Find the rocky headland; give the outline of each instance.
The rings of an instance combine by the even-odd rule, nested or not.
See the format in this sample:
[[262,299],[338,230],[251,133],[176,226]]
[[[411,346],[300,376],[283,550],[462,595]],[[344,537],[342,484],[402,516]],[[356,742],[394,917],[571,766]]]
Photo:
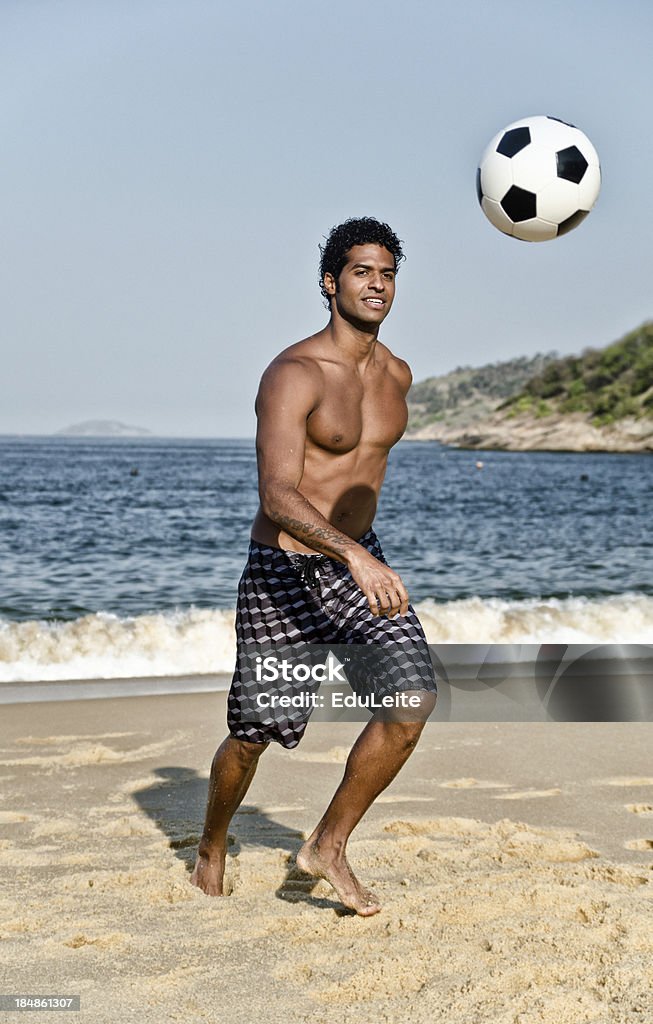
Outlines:
[[586,349],[581,355],[562,357],[549,353],[474,368],[462,366],[451,373],[414,384],[409,394],[409,423],[405,438],[411,440],[435,440],[454,447],[473,449],[576,451],[653,452],[653,322],[647,322],[623,338],[602,349]]

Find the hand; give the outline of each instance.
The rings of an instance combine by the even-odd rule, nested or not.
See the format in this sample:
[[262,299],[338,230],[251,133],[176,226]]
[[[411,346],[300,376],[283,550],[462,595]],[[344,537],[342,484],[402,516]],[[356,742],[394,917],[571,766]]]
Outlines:
[[353,578],[365,595],[373,615],[385,615],[389,618],[393,618],[397,615],[406,615],[408,611],[409,597],[400,576],[361,547],[349,561],[348,566]]

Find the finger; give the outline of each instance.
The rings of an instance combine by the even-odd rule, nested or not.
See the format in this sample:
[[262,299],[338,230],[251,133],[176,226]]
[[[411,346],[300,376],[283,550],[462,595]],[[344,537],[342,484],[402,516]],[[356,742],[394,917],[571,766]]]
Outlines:
[[407,591],[400,576],[390,570],[390,577],[388,589],[388,593],[392,593],[393,597],[398,594],[400,599],[398,606],[399,611],[403,616],[408,612],[409,597]]
[[388,618],[392,618],[396,616],[401,606],[401,599],[396,589],[392,588],[388,588],[387,593],[389,601],[389,605],[386,614]]
[[408,611],[409,599],[408,593],[401,580],[402,579],[398,579],[395,585],[395,590],[400,599],[399,604],[399,612],[402,616],[406,615]]
[[366,596],[371,613],[375,616],[379,616],[381,614],[376,593],[374,591],[366,592]]
[[408,608],[408,595],[403,585],[399,584],[388,588],[387,592],[390,603],[385,613],[390,617],[394,617],[398,614],[406,615]]
[[376,587],[375,590],[371,592],[371,600],[368,598],[373,615],[382,616],[387,614],[391,606],[391,602],[385,590]]

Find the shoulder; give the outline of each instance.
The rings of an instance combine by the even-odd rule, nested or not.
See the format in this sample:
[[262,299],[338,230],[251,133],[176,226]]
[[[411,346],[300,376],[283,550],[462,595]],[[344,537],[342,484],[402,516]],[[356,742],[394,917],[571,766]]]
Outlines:
[[279,384],[289,381],[298,384],[316,382],[321,378],[321,369],[319,360],[309,338],[290,346],[279,353],[266,368],[261,378],[261,384],[268,384],[273,382]]
[[391,351],[387,346],[381,343],[377,343],[384,359],[387,371],[396,379],[399,385],[406,394],[412,383],[413,377],[409,364],[403,359],[395,355]]
[[275,399],[283,402],[287,396],[293,396],[296,401],[303,399],[313,405],[318,404],[322,387],[322,372],[318,361],[306,346],[306,342],[300,342],[290,346],[277,355],[263,372],[259,386],[257,401]]

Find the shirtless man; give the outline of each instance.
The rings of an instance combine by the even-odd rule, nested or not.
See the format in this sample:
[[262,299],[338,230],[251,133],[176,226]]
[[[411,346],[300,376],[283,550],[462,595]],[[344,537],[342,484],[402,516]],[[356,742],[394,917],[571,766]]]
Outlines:
[[330,321],[322,331],[280,352],[263,374],[256,402],[260,506],[252,526],[249,559],[239,585],[236,629],[239,655],[228,703],[229,734],[216,753],[212,765],[205,825],[191,881],[209,895],[222,895],[228,825],[252,782],[260,756],[272,739],[290,748],[300,741],[307,721],[261,727],[242,711],[248,683],[246,657],[263,634],[291,642],[369,644],[406,650],[406,640],[411,642],[411,658],[398,663],[391,682],[379,680],[379,687],[417,696],[418,711],[411,714],[375,714],[365,726],[349,754],[343,778],[322,819],[296,855],[300,870],[331,882],[343,904],[365,917],[380,911],[378,898],[358,881],[346,858],[346,840],[377,796],[389,785],[416,745],[425,721],[435,706],[437,688],[424,635],[401,578],[386,564],[372,525],[391,447],[401,438],[407,423],[406,397],[412,378],[408,365],[378,340],[379,329],[393,305],[397,268],[403,257],[400,241],[388,226],[368,217],[348,221],[332,230],[321,252],[321,290],[330,310]]

